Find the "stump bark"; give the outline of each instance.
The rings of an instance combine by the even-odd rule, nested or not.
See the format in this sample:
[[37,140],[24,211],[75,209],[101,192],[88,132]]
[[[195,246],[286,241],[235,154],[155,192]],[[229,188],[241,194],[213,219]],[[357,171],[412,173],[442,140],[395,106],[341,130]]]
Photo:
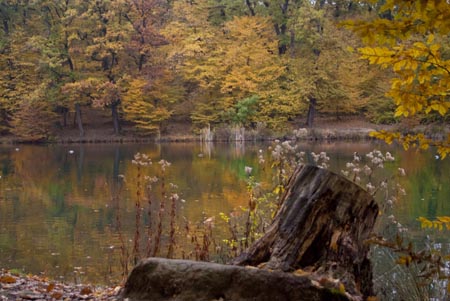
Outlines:
[[317,167],[308,165],[298,167],[290,179],[282,199],[282,203],[270,227],[263,237],[258,240],[244,253],[233,261],[234,264],[241,265],[261,266],[273,270],[292,271],[300,268],[311,267],[315,270],[330,271],[338,269],[341,277],[346,277],[350,288],[352,279],[355,283],[354,290],[360,291],[364,296],[372,295],[371,265],[368,258],[369,246],[364,242],[371,234],[378,212],[378,207],[372,196],[359,186],[339,175]]
[[[264,277],[270,277],[270,273],[283,273],[290,277],[296,274],[309,274],[310,283],[315,284],[328,281],[325,279],[338,279],[345,285],[345,289],[356,300],[373,295],[372,286],[372,269],[368,258],[369,246],[364,242],[371,234],[378,212],[378,207],[371,195],[360,187],[341,176],[314,166],[299,166],[291,177],[281,201],[280,207],[268,231],[247,250],[232,262],[233,265],[260,267],[256,271]],[[216,287],[218,296],[225,300],[257,300],[246,287],[266,287],[270,281],[266,282],[260,280],[252,282],[252,277],[243,277],[246,282],[229,280],[223,287]],[[124,297],[133,296],[133,292],[143,290],[151,284],[160,281],[160,274],[155,267],[143,268],[150,273],[136,274],[136,269],[142,271],[142,266],[135,267],[125,286]],[[179,274],[173,278],[174,273],[164,273],[170,276],[167,281],[168,288],[175,283],[183,283],[183,287],[187,289],[189,283],[196,290],[201,290],[203,286],[206,294],[209,290],[209,284],[205,286],[199,285],[199,273]],[[204,270],[201,274],[216,275],[210,279],[237,277],[238,272],[231,272],[229,266],[220,271],[215,264],[206,264],[206,270],[210,269],[214,274],[209,274]],[[281,295],[266,300],[328,300],[318,293],[316,299],[303,298],[300,294],[288,299],[283,297],[284,292],[278,291]],[[166,296],[165,298],[154,298],[150,300],[192,300],[184,297],[170,299]],[[238,294],[229,293],[230,286]],[[207,300],[201,298],[197,295],[197,300]],[[304,292],[306,287],[299,286]]]

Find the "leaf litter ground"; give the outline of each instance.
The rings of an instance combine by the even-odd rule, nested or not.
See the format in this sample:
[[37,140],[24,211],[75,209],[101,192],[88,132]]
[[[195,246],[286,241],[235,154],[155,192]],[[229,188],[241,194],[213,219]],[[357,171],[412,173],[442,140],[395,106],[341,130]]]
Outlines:
[[89,285],[81,285],[67,284],[56,282],[46,278],[33,275],[20,275],[12,273],[6,270],[0,270],[0,301],[9,300],[34,300],[38,301],[43,300],[119,300],[118,294],[119,294],[121,287],[100,287]]

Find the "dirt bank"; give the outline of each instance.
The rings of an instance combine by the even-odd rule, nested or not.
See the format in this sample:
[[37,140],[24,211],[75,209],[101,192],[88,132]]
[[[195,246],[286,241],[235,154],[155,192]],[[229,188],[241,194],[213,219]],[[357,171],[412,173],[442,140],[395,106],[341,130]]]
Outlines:
[[[423,125],[405,122],[393,125],[382,125],[374,124],[361,117],[348,117],[337,120],[331,117],[318,117],[313,128],[305,128],[303,121],[294,121],[281,131],[275,132],[265,129],[245,130],[245,140],[295,139],[312,141],[317,140],[357,140],[370,139],[370,132],[378,130],[387,130],[405,132],[423,132],[431,137],[439,139],[446,139],[446,135],[450,132],[450,125],[440,124]],[[184,142],[201,140],[202,136],[186,121],[175,121],[165,125],[160,134],[144,135],[136,131],[132,125],[123,123],[120,135],[115,134],[109,117],[98,112],[86,114],[84,124],[85,136],[80,136],[78,129],[75,125],[71,124],[55,130],[50,137],[48,142],[53,143],[140,143],[167,142]],[[213,141],[232,141],[236,136],[229,127],[212,129]],[[0,144],[10,144],[26,142],[17,137],[11,135],[0,137]]]

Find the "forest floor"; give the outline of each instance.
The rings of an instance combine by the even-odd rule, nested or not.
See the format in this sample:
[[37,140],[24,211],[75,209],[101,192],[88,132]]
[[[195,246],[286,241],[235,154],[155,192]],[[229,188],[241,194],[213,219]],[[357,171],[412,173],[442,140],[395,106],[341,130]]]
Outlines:
[[32,275],[15,274],[4,270],[0,270],[0,301],[13,300],[99,300],[119,300],[118,294],[119,294],[121,287],[97,287],[90,285],[79,285],[67,284],[53,281],[49,279]]

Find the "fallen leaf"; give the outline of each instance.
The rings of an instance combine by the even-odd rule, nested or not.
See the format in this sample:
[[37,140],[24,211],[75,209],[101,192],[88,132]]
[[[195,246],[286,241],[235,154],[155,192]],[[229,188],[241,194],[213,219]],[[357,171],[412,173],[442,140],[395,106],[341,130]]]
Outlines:
[[89,295],[93,293],[92,289],[88,287],[84,287],[81,291],[80,294],[83,295]]
[[51,292],[55,287],[55,284],[54,283],[50,283],[47,287],[47,290],[46,288],[47,293]]
[[54,292],[51,296],[52,299],[54,299],[58,300],[62,298],[63,296],[64,295],[60,292]]
[[[30,300],[43,299],[44,297],[44,295],[33,291],[21,291],[18,296],[23,299]],[[20,298],[19,300],[21,300]]]
[[119,293],[122,288],[121,286],[116,286],[113,291],[114,296],[115,295]]
[[8,275],[5,275],[0,277],[0,283],[10,284],[15,283],[16,283],[16,278],[13,277]]

